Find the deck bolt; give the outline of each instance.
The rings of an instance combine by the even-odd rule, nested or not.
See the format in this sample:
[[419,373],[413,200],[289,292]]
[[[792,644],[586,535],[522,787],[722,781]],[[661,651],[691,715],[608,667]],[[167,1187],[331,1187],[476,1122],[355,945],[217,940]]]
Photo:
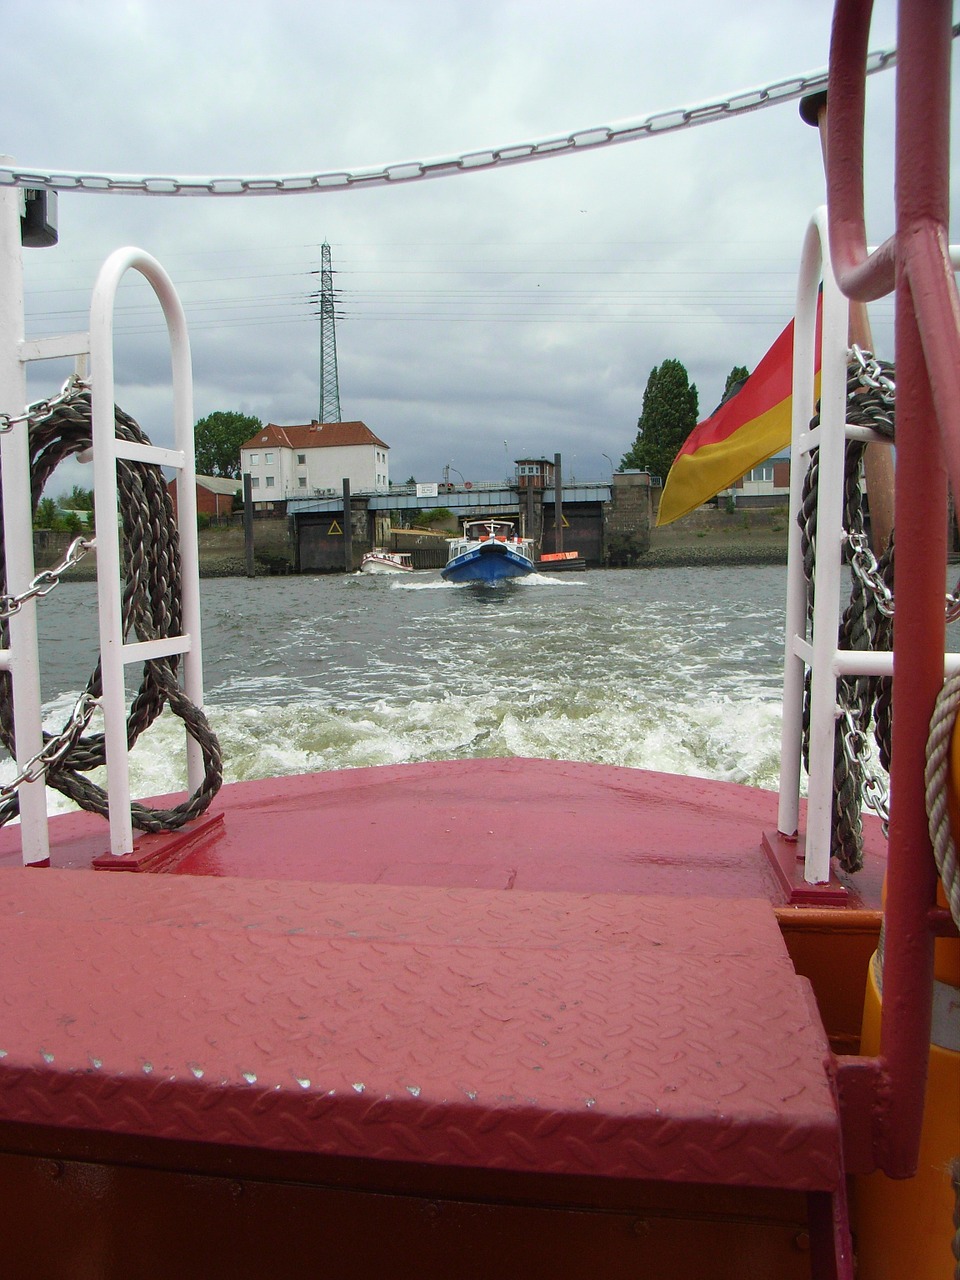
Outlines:
[[632,1223],[632,1231],[634,1235],[640,1237],[648,1235],[651,1229],[649,1221],[642,1219],[634,1219]]
[[435,1202],[428,1202],[423,1207],[423,1215],[427,1220],[434,1221],[438,1219],[440,1215],[440,1206]]
[[64,1162],[57,1160],[51,1160],[46,1162],[49,1175],[52,1180],[57,1180],[63,1177],[65,1170]]
[[800,1231],[794,1236],[793,1245],[797,1251],[808,1252],[810,1248],[810,1237],[808,1231]]

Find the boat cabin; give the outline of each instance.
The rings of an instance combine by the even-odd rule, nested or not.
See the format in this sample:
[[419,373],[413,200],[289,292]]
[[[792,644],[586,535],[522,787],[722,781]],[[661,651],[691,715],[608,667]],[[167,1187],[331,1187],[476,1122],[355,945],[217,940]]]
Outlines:
[[499,540],[514,539],[518,536],[512,522],[492,519],[474,520],[465,521],[463,527],[463,537],[471,541],[483,541],[492,538]]

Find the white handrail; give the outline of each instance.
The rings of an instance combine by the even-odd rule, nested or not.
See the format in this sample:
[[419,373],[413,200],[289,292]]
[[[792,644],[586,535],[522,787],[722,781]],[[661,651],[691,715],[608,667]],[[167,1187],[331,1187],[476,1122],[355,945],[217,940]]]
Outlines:
[[[837,287],[830,264],[826,208],[815,212],[805,236],[799,273],[794,338],[791,492],[785,639],[784,689],[778,830],[791,837],[798,831],[804,670],[808,654],[811,661],[809,773],[804,877],[809,884],[829,881],[836,699],[835,661],[840,614],[848,304]],[[816,588],[812,635],[807,645],[806,588],[803,572],[800,530],[797,522],[810,449],[819,445]],[[815,342],[818,298],[822,280],[822,311],[820,428],[814,441],[808,427],[814,411]]]
[[[789,838],[798,834],[801,763],[803,685],[806,668],[810,667],[809,768],[804,877],[809,884],[829,881],[836,721],[838,716],[837,679],[842,676],[891,674],[893,655],[838,648],[843,536],[843,490],[846,441],[851,438],[883,439],[868,431],[846,425],[846,369],[848,305],[836,285],[830,260],[826,208],[819,208],[811,220],[804,240],[798,282],[794,344],[791,486],[785,636],[783,709],[778,831]],[[819,448],[816,550],[816,584],[812,627],[808,626],[806,589],[798,518],[810,451]],[[812,432],[809,427],[814,411],[814,382],[817,297],[822,280],[823,298],[821,361],[820,426]],[[948,673],[960,667],[960,655],[947,654],[944,667]],[[955,266],[960,258],[955,246],[950,246]]]
[[[178,518],[181,556],[183,633],[149,649],[149,653],[184,653],[184,691],[197,707],[203,703],[202,656],[201,649],[191,355],[185,317],[176,289],[158,261],[142,250],[131,247],[116,250],[103,264],[94,289],[90,317],[95,500],[100,637],[111,844],[111,853],[120,855],[133,849],[126,729],[125,665],[148,656],[143,643],[127,643],[122,630],[122,597],[118,516],[117,459],[122,458],[161,463],[177,468]],[[161,450],[116,439],[113,346],[113,315],[117,289],[125,272],[137,269],[150,283],[164,312],[171,349],[175,449]],[[205,775],[200,745],[187,735],[188,786],[195,791]]]

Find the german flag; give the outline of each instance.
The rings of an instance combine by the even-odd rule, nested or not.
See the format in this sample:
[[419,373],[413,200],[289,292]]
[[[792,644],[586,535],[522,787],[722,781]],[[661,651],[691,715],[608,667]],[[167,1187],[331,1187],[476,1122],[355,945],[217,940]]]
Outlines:
[[[792,365],[794,322],[790,322],[737,392],[725,399],[709,418],[697,425],[686,439],[668,473],[661,498],[657,520],[658,527],[676,521],[728,487],[762,461],[789,445],[791,437],[792,391]],[[820,310],[818,316],[815,396],[819,396],[820,356]]]

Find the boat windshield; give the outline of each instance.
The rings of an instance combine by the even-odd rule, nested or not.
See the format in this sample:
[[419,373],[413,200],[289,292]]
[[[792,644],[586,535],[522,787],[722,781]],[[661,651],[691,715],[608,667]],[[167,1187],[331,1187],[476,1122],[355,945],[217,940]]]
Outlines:
[[513,524],[505,521],[486,520],[465,522],[464,529],[464,536],[469,539],[476,540],[492,537],[499,538],[515,537]]

